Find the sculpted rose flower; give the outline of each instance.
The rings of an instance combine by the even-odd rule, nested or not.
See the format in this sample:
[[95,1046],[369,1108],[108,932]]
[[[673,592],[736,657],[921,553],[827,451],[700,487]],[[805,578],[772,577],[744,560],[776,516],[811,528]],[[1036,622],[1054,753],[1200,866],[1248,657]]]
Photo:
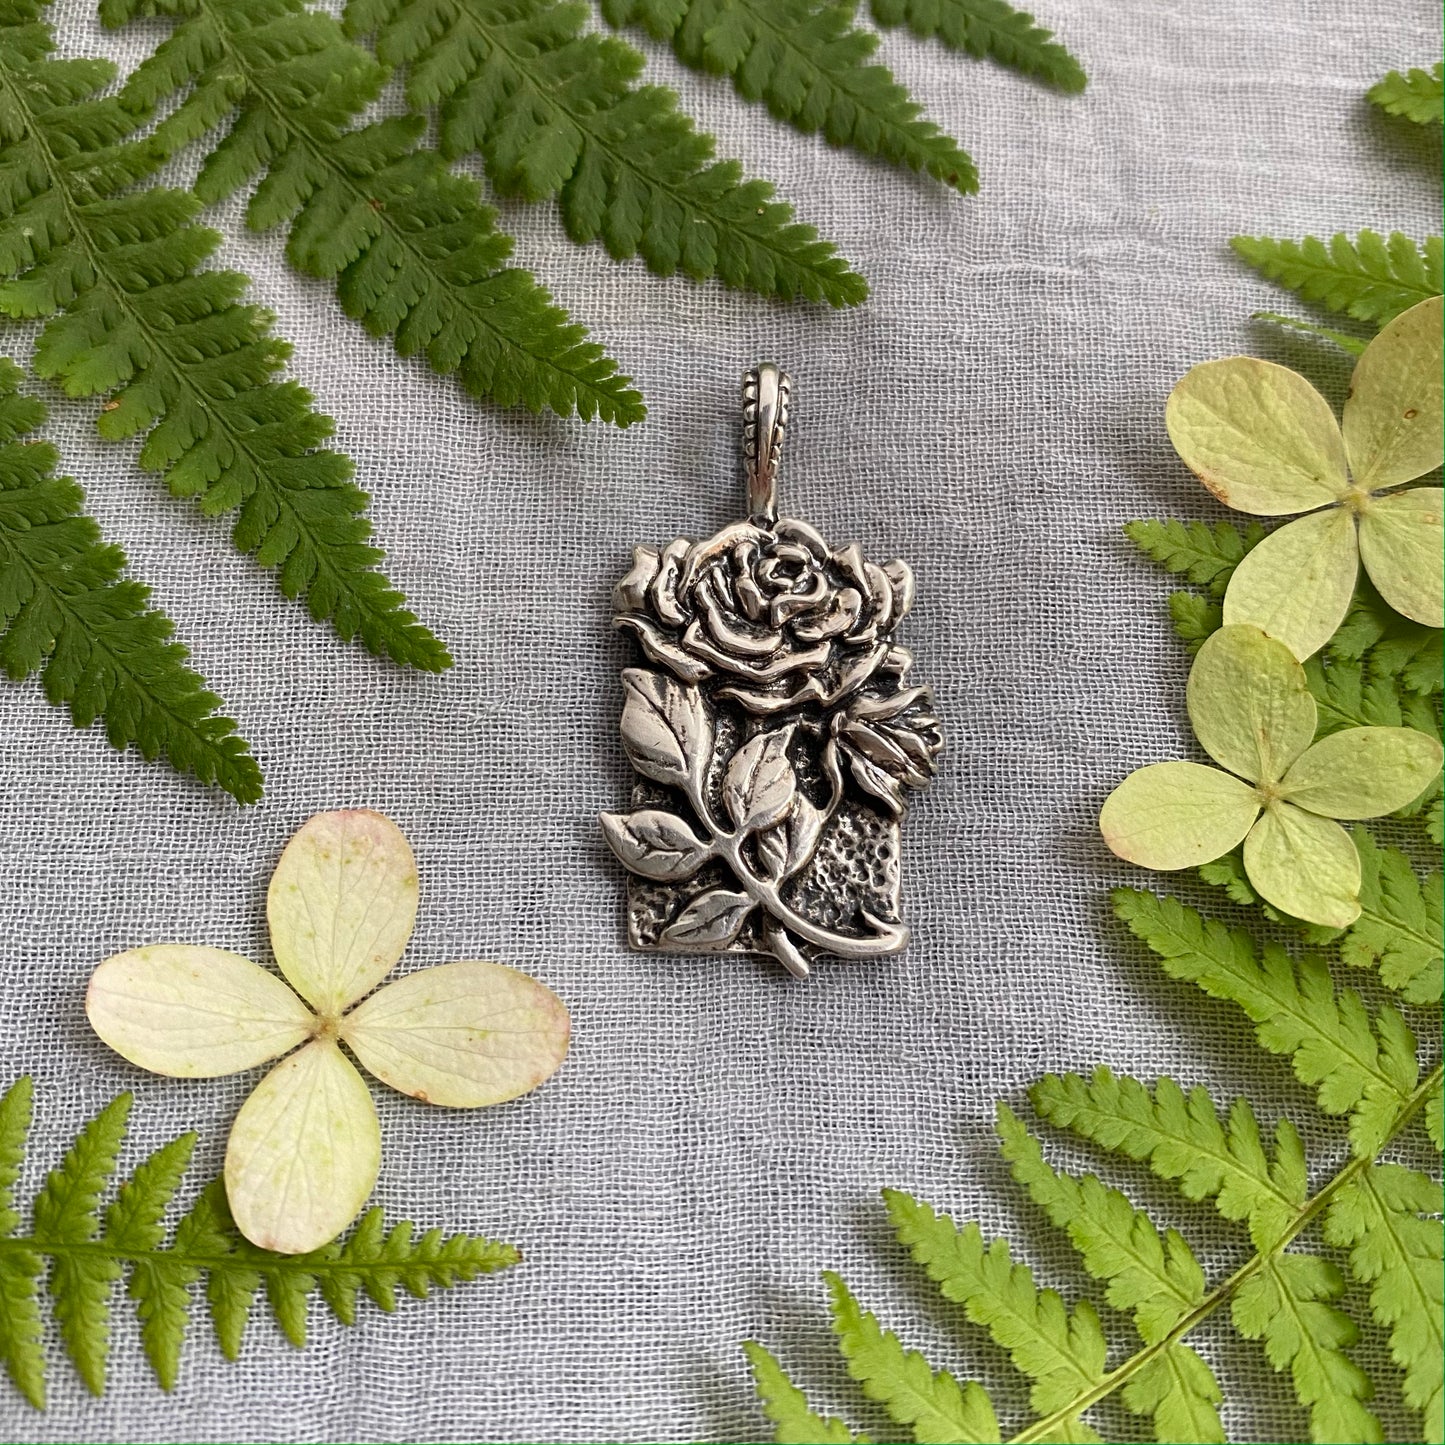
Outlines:
[[615,589],[616,625],[636,632],[647,656],[689,683],[718,680],[717,697],[733,699],[757,714],[776,714],[810,702],[830,708],[862,686],[884,663],[890,652],[889,636],[913,603],[913,578],[907,564],[896,560],[881,567],[865,560],[856,544],[832,553],[819,533],[800,522],[783,518],[767,529],[747,522],[733,525],[698,543],[680,539],[663,548],[637,547],[633,567]]

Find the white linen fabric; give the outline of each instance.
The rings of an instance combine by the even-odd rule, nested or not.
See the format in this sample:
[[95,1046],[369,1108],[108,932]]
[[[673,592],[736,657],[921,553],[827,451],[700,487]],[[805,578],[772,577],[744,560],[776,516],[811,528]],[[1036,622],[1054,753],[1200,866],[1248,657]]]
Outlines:
[[[880,55],[980,163],[982,194],[970,199],[792,132],[646,41],[650,78],[676,86],[727,153],[769,178],[870,277],[872,300],[844,314],[658,277],[567,242],[550,207],[503,206],[519,255],[608,346],[651,403],[647,423],[625,431],[482,406],[343,318],[330,288],[287,269],[280,235],[249,235],[234,204],[211,217],[228,237],[221,259],[250,273],[369,492],[390,575],[456,654],[454,671],[420,677],[342,645],[229,546],[226,522],[205,520],[93,431],[95,405],[54,401],[48,434],[258,752],[268,793],[251,809],[74,730],[32,681],[0,687],[2,1079],[34,1073],[38,1116],[21,1198],[31,1197],[82,1121],[123,1088],[137,1096],[124,1166],[187,1128],[200,1134],[186,1199],[219,1166],[229,1123],[254,1078],[175,1082],[132,1069],[93,1037],[82,1010],[87,975],[106,954],[148,941],[197,940],[267,960],[264,889],[283,843],[312,812],[349,805],[382,809],[410,836],[422,874],[421,918],[402,970],[482,956],[533,972],[570,1004],[575,1044],[563,1071],[532,1097],[479,1113],[431,1109],[377,1087],[385,1156],[376,1198],[392,1216],[515,1240],[526,1255],[517,1269],[343,1328],[314,1305],[312,1345],[295,1352],[261,1311],[234,1366],[197,1320],[173,1395],[153,1383],[129,1302],[118,1299],[109,1394],[92,1400],[52,1342],[51,1410],[42,1416],[0,1385],[0,1434],[12,1441],[734,1441],[766,1439],[738,1343],[751,1336],[774,1348],[819,1405],[896,1439],[845,1375],[830,1341],[819,1269],[834,1266],[907,1342],[991,1386],[1006,1429],[1023,1418],[1025,1393],[983,1333],[941,1304],[889,1235],[877,1189],[894,1184],[1013,1239],[1045,1283],[1095,1298],[1065,1243],[1010,1181],[991,1132],[997,1099],[1026,1112],[1025,1087],[1047,1071],[1107,1065],[1151,1079],[1164,1072],[1298,1119],[1321,1170],[1339,1159],[1344,1140],[1282,1063],[1261,1056],[1241,1015],[1167,979],[1110,917],[1108,886],[1151,881],[1105,853],[1094,820],[1107,789],[1138,764],[1194,753],[1183,711],[1187,657],[1167,627],[1167,584],[1120,536],[1128,518],[1223,516],[1170,450],[1161,419],[1168,388],[1195,361],[1246,350],[1303,367],[1339,403],[1349,359],[1247,319],[1259,307],[1299,310],[1229,254],[1230,234],[1437,229],[1440,136],[1378,114],[1361,96],[1382,73],[1439,55],[1438,14],[1426,3],[1047,0],[1046,18],[1084,60],[1090,89],[1072,98],[893,32]],[[595,816],[629,797],[617,725],[628,644],[610,629],[609,593],[636,543],[706,535],[743,512],[737,391],[743,368],[766,357],[792,370],[797,398],[781,481],[783,509],[879,560],[901,555],[916,568],[919,601],[902,631],[949,729],[941,773],[904,826],[905,912],[916,938],[900,960],[821,966],[801,985],[768,960],[632,955],[624,944],[625,873],[604,848]],[[1305,1439],[1306,1423],[1257,1348],[1218,1328],[1202,1340],[1227,1389],[1233,1439]],[[1243,1237],[1139,1174],[1050,1138],[1051,1156],[1098,1169],[1191,1237],[1212,1272],[1242,1258]],[[65,52],[139,60],[165,26],[102,33],[87,0],[62,0],[53,13]],[[1383,1338],[1367,1331],[1357,1351],[1384,1385],[1379,1407],[1392,1439],[1412,1439]],[[1114,1400],[1096,1413],[1107,1439],[1146,1438]],[[1120,1349],[1132,1338],[1126,1318],[1104,1312]],[[31,338],[14,329],[4,350],[25,361]]]

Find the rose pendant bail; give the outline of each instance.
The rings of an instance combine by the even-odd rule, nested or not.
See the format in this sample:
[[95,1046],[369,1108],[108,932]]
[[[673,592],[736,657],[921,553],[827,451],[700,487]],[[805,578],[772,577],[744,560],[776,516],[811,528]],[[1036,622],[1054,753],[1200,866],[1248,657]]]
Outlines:
[[789,375],[772,362],[763,362],[746,373],[743,380],[743,450],[750,519],[770,527],[777,519],[777,476],[790,409],[792,383]]

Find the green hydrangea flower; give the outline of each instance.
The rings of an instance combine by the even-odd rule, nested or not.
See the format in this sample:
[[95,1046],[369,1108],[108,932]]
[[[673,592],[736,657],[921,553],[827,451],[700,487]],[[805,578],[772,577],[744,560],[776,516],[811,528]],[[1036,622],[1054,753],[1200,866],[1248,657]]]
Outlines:
[[1197,365],[1175,387],[1166,406],[1166,427],[1179,455],[1210,491],[1231,508],[1262,516],[1307,513],[1272,533],[1235,569],[1223,602],[1225,624],[1252,624],[1287,645],[1300,661],[1317,651],[1337,630],[1350,604],[1360,563],[1389,604],[1410,619],[1438,628],[1445,622],[1445,563],[1442,559],[1442,488],[1396,489],[1442,464],[1442,320],[1445,298],[1434,297],[1400,314],[1369,343],[1356,364],[1340,427],[1325,399],[1302,377],[1290,369],[1243,355]]
[[1244,842],[1244,868],[1258,893],[1276,907],[1299,918],[1331,927],[1348,927],[1359,915],[1360,862],[1354,843],[1336,819],[1366,819],[1393,812],[1418,796],[1442,768],[1441,743],[1413,728],[1351,727],[1314,741],[1318,713],[1302,667],[1288,648],[1251,625],[1224,626],[1204,643],[1191,670],[1187,694],[1188,714],[1199,742],[1220,768],[1189,762],[1162,762],[1135,771],[1108,796],[1099,821],[1106,844],[1120,857],[1152,869],[1177,870],[1212,861]]

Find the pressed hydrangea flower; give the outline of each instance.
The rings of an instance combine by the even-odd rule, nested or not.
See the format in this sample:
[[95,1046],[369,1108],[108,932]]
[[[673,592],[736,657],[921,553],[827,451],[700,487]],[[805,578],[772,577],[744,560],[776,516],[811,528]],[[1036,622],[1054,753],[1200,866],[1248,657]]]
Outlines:
[[1359,916],[1360,861],[1354,843],[1336,819],[1365,819],[1392,812],[1416,798],[1441,770],[1442,750],[1438,741],[1411,728],[1359,727],[1337,731],[1313,742],[1318,712],[1302,666],[1285,646],[1251,626],[1228,625],[1208,637],[1189,674],[1187,709],[1200,745],[1226,771],[1193,762],[1160,762],[1135,771],[1109,795],[1100,813],[1100,827],[1107,845],[1119,856],[1152,869],[1175,870],[1213,861],[1244,841],[1243,864],[1252,884],[1267,901],[1295,917],[1332,927],[1346,927]]
[[1221,501],[1238,510],[1262,516],[1307,513],[1273,532],[1246,556],[1232,575],[1223,603],[1225,624],[1252,624],[1286,644],[1300,661],[1317,651],[1336,631],[1348,610],[1360,563],[1389,605],[1413,620],[1440,628],[1445,587],[1441,487],[1394,490],[1442,465],[1442,298],[1434,297],[1400,314],[1369,343],[1356,364],[1340,427],[1325,399],[1301,375],[1281,366],[1241,355],[1196,366],[1174,388],[1166,408],[1166,428],[1179,455]]
[[340,1045],[381,1081],[417,1099],[448,1107],[478,1107],[508,1100],[537,1087],[559,1067],[568,1047],[569,1019],[561,1000],[528,976],[494,963],[465,961],[424,969],[376,989],[400,959],[414,928],[419,893],[415,860],[406,839],[392,821],[372,811],[317,814],[287,844],[269,885],[267,911],[275,962],[291,985],[238,954],[202,946],[164,943],[107,958],[92,975],[85,1008],[96,1033],[126,1059],[153,1072],[182,1077],[213,1077],[241,1072],[286,1054],[249,1095],[232,1126],[225,1161],[225,1183],[235,1223],[252,1243],[284,1253],[305,1253],[333,1239],[358,1213],[375,1184],[380,1164],[380,1128],[369,1088]]

